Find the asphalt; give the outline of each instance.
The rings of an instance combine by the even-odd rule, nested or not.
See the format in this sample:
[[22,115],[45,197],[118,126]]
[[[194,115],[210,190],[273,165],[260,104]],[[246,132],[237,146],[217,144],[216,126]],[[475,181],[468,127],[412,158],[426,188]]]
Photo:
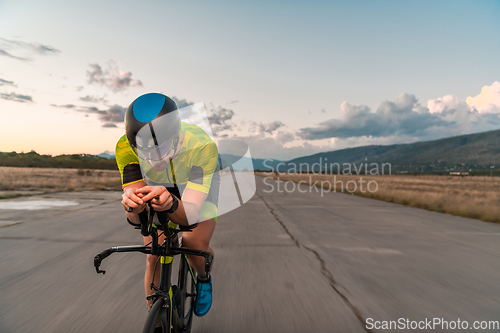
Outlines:
[[[339,193],[319,193],[306,185],[288,193],[273,191],[258,177],[256,194],[243,206],[220,217],[211,244],[217,254],[213,272],[214,286],[214,305],[206,316],[194,320],[193,332],[397,332],[404,331],[427,332],[454,331],[450,328],[395,330],[369,329],[366,324],[371,321],[397,321],[401,318],[416,321],[439,319],[450,321],[500,321],[500,225],[421,210]],[[126,223],[119,192],[70,192],[0,200],[3,206],[11,202],[16,209],[0,209],[0,332],[141,332],[147,313],[143,287],[145,259],[143,254],[114,254],[103,262],[106,275],[97,275],[92,264],[94,255],[111,246],[141,244],[141,235]],[[45,201],[59,201],[59,206],[42,209]],[[30,202],[40,208],[27,211]],[[500,331],[467,329],[471,332]],[[60,201],[76,203],[65,207]]]

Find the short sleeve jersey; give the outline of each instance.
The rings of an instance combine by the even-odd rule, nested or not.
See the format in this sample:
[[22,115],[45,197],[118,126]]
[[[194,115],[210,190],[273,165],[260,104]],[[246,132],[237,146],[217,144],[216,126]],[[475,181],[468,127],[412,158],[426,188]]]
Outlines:
[[217,170],[218,162],[218,150],[216,145],[203,129],[197,126],[181,122],[181,130],[184,136],[181,148],[178,154],[174,157],[167,170],[159,172],[147,167],[147,163],[142,164],[143,169],[141,173],[138,155],[130,145],[125,135],[122,136],[117,143],[115,151],[116,161],[121,175],[122,187],[144,180],[148,183],[163,184],[174,184],[183,188],[188,188],[208,194],[210,190],[212,179],[214,174]]

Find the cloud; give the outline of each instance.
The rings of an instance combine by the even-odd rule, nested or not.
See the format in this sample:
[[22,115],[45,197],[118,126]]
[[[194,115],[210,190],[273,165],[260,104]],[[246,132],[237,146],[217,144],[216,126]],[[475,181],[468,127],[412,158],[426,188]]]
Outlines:
[[385,137],[393,135],[409,135],[419,137],[423,137],[427,134],[426,131],[432,127],[449,125],[449,123],[438,116],[429,112],[427,108],[421,107],[414,95],[403,93],[398,96],[392,101],[383,101],[375,113],[368,106],[364,105],[355,106],[346,102],[342,103],[341,108],[343,115],[343,119],[331,119],[321,123],[315,127],[304,128],[297,134],[304,139],[315,140],[335,137],[338,138],[343,138],[367,136],[376,137]]
[[295,136],[292,133],[279,131],[275,133],[274,133],[272,137],[280,144],[285,144],[287,143],[295,140]]
[[124,121],[124,117],[126,110],[126,108],[118,105],[114,105],[105,110],[101,110],[95,107],[81,106],[77,106],[72,104],[68,104],[62,105],[51,104],[51,106],[55,107],[76,110],[74,111],[90,114],[97,114],[99,120],[105,122],[104,127],[111,127],[108,123],[120,123]]
[[234,111],[218,106],[220,107],[215,108],[211,110],[212,115],[208,117],[209,122],[211,126],[213,134],[217,136],[219,132],[232,129],[235,125],[229,122],[234,115]]
[[[271,158],[283,160],[289,159],[298,155],[308,155],[325,149],[320,145],[312,145],[308,142],[298,142],[294,134],[280,129],[285,126],[283,122],[279,121],[275,121],[268,123],[261,123],[242,121],[238,123],[239,130],[246,123],[247,130],[240,132],[249,134],[236,134],[234,130],[223,133],[217,133],[216,137],[217,141],[232,140],[242,141],[248,144],[253,157],[262,158]],[[224,114],[219,114],[221,124],[228,123],[230,114],[224,117]],[[231,154],[231,152],[220,152],[227,153]]]
[[256,128],[259,133],[267,133],[271,134],[275,131],[281,127],[285,126],[284,122],[278,121],[274,121],[269,123],[265,124],[261,122],[259,123],[253,123],[253,128]]
[[452,109],[456,107],[459,103],[458,98],[455,96],[451,95],[447,95],[433,100],[429,100],[427,103],[427,107],[430,113],[434,114],[438,114],[442,113],[446,110]]
[[0,38],[0,55],[19,60],[24,61],[31,61],[33,55],[55,55],[61,52],[61,51],[49,46],[37,43],[31,42],[32,43],[15,40],[9,40],[4,38]]
[[231,101],[225,104],[227,105],[232,104],[239,103],[239,100],[235,100]]
[[[292,133],[278,132],[271,136],[265,133],[261,133],[254,135],[243,136],[229,135],[219,136],[218,142],[226,140],[238,140],[247,143],[253,158],[271,158],[281,160],[288,160],[297,156],[303,156],[312,154],[327,150],[331,150],[329,146],[313,145],[306,141],[302,142],[298,142],[294,145],[283,146],[295,138]],[[219,150],[219,153],[226,154],[237,153],[237,152]],[[221,147],[225,147],[223,144]]]
[[23,61],[29,61],[29,59],[21,57],[15,56],[6,51],[2,49],[0,49],[0,55],[1,55],[11,58]]
[[[215,107],[214,105],[210,103],[210,116],[207,115],[212,134],[220,138],[229,135],[220,132],[230,130],[235,127],[235,124],[231,123],[232,118],[235,114],[233,110],[219,106]],[[176,104],[179,109],[195,104],[195,103],[186,99],[182,99],[175,96],[169,96]],[[189,118],[192,116],[196,109],[185,108],[182,112],[182,119],[189,119],[194,120],[195,126],[199,122],[204,122],[201,120],[196,118],[197,116],[193,119]],[[202,128],[204,127],[200,125]]]
[[459,100],[454,96],[449,95],[437,99],[428,101],[429,109],[442,119],[453,124],[452,125],[441,128],[442,137],[472,133],[497,129],[500,127],[500,113],[488,112],[480,112],[465,102]]
[[31,96],[18,94],[11,92],[10,94],[4,93],[0,93],[0,98],[17,102],[33,102],[33,100]]
[[[54,107],[67,109],[88,114],[97,114],[99,120],[103,122],[103,127],[114,127],[110,125],[123,122],[127,108],[116,104],[111,106],[106,109],[101,109],[95,106],[90,106],[70,104],[50,104]],[[212,131],[214,135],[220,134],[219,132],[232,129],[235,125],[230,122],[230,121],[234,115],[234,111],[220,107],[213,107],[212,105],[211,114],[208,118]],[[88,95],[78,99],[83,102],[106,102],[106,100],[102,97]],[[193,102],[173,96],[171,98],[175,101],[178,107],[181,108],[194,104]],[[266,129],[281,127],[281,123],[277,125],[272,123],[266,126]],[[185,111],[182,117],[189,116]],[[281,140],[284,140],[285,136],[280,136]]]
[[176,104],[179,109],[180,109],[187,106],[192,105],[195,103],[193,102],[188,101],[185,99],[180,99],[174,96],[171,97],[171,98]]
[[104,96],[102,97],[87,95],[88,96],[80,97],[79,100],[84,102],[99,103],[106,103],[107,101]]
[[0,86],[10,86],[17,87],[17,85],[15,85],[13,81],[9,81],[1,79],[0,80]]
[[496,81],[490,86],[483,86],[481,93],[474,97],[468,97],[465,102],[472,108],[476,110],[481,113],[500,113],[500,82]]
[[[229,131],[217,134],[218,141],[229,140],[240,140],[246,142],[249,146],[253,157],[286,160],[299,156],[304,156],[321,152],[368,145],[383,145],[400,144],[426,140],[431,140],[465,134],[481,132],[500,128],[500,112],[496,112],[499,88],[496,82],[490,86],[484,87],[479,95],[466,101],[460,101],[456,96],[448,95],[420,103],[414,94],[403,93],[393,99],[384,101],[374,110],[366,105],[352,105],[346,102],[341,105],[342,115],[336,119],[331,119],[314,126],[303,128],[296,133],[282,131],[283,123],[279,121],[267,123],[246,122],[249,134],[238,135]],[[213,125],[222,126],[230,123],[234,115],[220,111],[211,118]],[[483,96],[488,102],[481,104]],[[242,125],[246,121],[242,121],[237,124]]]
[[500,83],[496,82],[492,85],[483,87],[482,93],[473,98],[469,98],[467,103],[459,100],[456,96],[448,95],[427,101],[427,106],[422,106],[414,95],[403,93],[391,101],[385,100],[374,113],[367,105],[352,105],[346,102],[342,103],[341,108],[343,115],[340,119],[330,119],[313,127],[303,128],[296,134],[301,138],[307,140],[316,140],[332,138],[339,140],[337,144],[347,142],[351,139],[359,138],[358,143],[372,144],[379,139],[387,144],[394,143],[411,142],[419,140],[430,140],[452,136],[498,129],[500,125]]
[[72,104],[68,104],[62,105],[51,104],[51,106],[61,108],[72,109],[76,107],[76,106]]
[[129,89],[131,87],[143,87],[142,82],[133,78],[133,74],[129,71],[123,71],[119,69],[115,61],[110,61],[108,64],[108,69],[103,70],[100,65],[96,64],[90,64],[90,70],[87,71],[87,82],[90,84],[96,84],[104,86],[108,88],[113,92],[117,92]]
[[102,121],[117,123],[122,122],[124,121],[124,117],[126,110],[127,109],[116,104],[112,106],[107,110],[103,111],[98,111],[99,115],[99,119]]

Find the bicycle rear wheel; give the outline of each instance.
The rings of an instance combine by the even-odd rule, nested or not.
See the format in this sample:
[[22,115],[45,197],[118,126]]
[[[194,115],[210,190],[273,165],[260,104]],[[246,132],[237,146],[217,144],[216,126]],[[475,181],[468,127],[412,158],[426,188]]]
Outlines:
[[147,318],[143,331],[143,333],[157,333],[160,329],[155,332],[157,326],[161,326],[161,332],[164,333],[170,333],[169,325],[170,327],[169,315],[166,310],[168,310],[166,306],[165,299],[159,298],[153,305]]
[[196,286],[195,284],[196,272],[189,266],[186,255],[181,255],[179,266],[178,285],[177,294],[175,298],[178,333],[190,333],[192,324],[194,303],[196,295]]

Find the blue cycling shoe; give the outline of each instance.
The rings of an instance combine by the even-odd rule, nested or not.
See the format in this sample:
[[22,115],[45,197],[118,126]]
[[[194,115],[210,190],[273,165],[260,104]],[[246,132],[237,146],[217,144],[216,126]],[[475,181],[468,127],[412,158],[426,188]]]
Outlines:
[[212,303],[212,281],[210,276],[208,280],[204,281],[200,281],[199,278],[196,285],[197,294],[194,307],[194,314],[199,317],[203,316],[208,313],[211,307]]

